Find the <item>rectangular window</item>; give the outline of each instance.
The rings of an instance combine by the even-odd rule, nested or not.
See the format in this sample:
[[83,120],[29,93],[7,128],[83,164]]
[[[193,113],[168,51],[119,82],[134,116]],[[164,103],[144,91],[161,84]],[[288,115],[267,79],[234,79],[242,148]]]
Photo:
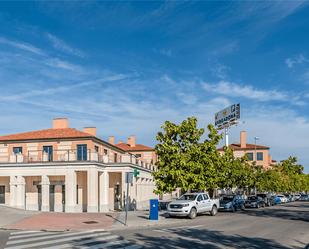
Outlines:
[[81,145],[77,145],[77,160],[80,161],[86,161],[87,159],[87,145],[85,144],[79,144]]
[[108,155],[108,150],[106,149],[104,149],[104,155]]
[[247,158],[249,161],[253,161],[253,153],[246,153]]
[[117,153],[114,153],[114,161],[116,164],[117,160]]
[[141,156],[141,154],[135,154],[136,158],[140,158]]
[[257,152],[257,161],[263,161],[263,152]]
[[53,146],[43,146],[43,150],[44,154],[48,155],[47,156],[48,161],[53,161]]
[[22,147],[13,147],[13,153],[16,154],[22,154]]
[[99,148],[100,147],[96,146],[94,148],[96,153],[97,152],[98,153],[99,152]]

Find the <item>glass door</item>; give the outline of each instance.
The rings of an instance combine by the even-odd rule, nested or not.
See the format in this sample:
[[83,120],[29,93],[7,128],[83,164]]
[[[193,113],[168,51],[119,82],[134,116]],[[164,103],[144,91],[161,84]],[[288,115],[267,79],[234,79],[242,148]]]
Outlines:
[[5,204],[5,186],[0,186],[0,204]]
[[53,161],[53,147],[51,146],[43,146],[43,153],[47,154],[47,157],[48,161]]
[[87,145],[85,144],[80,144],[82,145],[77,145],[77,160],[80,161],[86,161],[87,159]]

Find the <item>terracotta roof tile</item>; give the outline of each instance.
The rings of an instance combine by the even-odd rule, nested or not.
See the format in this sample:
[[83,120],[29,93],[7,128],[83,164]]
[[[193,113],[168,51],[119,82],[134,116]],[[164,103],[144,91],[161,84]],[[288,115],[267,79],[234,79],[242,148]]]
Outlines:
[[2,136],[0,136],[0,141],[4,141],[29,140],[45,139],[70,138],[91,137],[93,137],[93,135],[83,132],[77,130],[73,128],[64,128],[62,129],[47,129],[28,132],[14,134]]
[[125,151],[153,151],[154,149],[148,146],[147,146],[140,144],[136,144],[136,146],[135,147],[131,147],[129,144],[123,143],[119,143],[114,146],[116,146],[121,149]]
[[[241,144],[230,144],[229,147],[233,150],[254,150],[255,148],[258,149],[269,149],[269,147],[261,145],[250,144],[246,144],[246,147],[245,148],[241,148],[240,145]],[[223,147],[219,148],[218,150],[222,151],[223,149]]]

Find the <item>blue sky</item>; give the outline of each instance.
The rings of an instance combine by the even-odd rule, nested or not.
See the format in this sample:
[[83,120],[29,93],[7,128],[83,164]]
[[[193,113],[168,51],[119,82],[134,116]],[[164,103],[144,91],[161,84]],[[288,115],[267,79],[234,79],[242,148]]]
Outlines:
[[259,144],[270,145],[273,158],[279,160],[295,154],[309,173],[309,4],[301,1],[260,1],[158,2],[66,2],[0,2],[0,106],[1,110],[0,133],[5,134],[45,128],[50,128],[52,117],[67,116],[72,126],[78,128],[90,125],[97,126],[99,135],[105,139],[110,135],[115,135],[117,140],[124,140],[131,134],[137,135],[138,142],[155,145],[154,137],[160,126],[166,120],[178,122],[189,116],[197,116],[202,127],[213,121],[214,113],[233,103],[241,103],[242,120],[238,126],[231,129],[231,142],[238,142],[240,130],[247,130],[248,142],[254,143],[254,136],[260,137]]

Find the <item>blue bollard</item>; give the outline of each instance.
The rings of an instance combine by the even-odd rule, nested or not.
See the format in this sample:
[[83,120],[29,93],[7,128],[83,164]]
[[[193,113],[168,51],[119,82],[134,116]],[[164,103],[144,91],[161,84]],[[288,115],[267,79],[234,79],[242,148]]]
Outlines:
[[159,212],[159,203],[158,199],[151,199],[150,202],[150,210],[149,219],[152,220],[158,220],[159,216],[158,214]]

